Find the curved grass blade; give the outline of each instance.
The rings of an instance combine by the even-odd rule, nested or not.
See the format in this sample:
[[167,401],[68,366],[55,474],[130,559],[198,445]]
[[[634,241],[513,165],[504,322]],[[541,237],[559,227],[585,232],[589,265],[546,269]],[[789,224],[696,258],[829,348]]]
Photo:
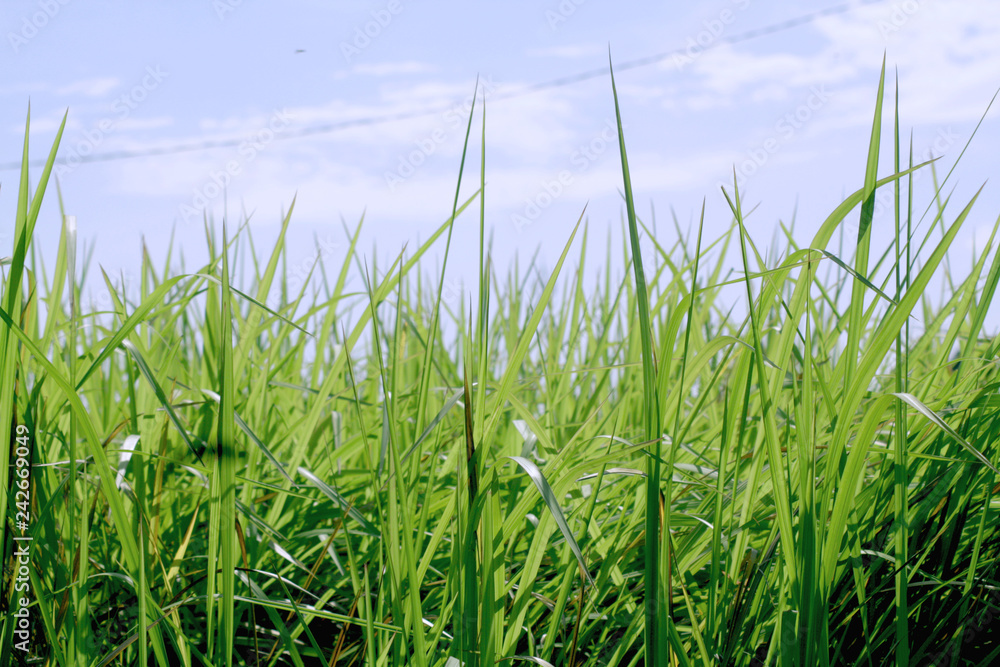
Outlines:
[[320,491],[338,505],[362,527],[366,533],[374,537],[381,537],[379,530],[371,523],[349,502],[335,490],[312,472],[305,468],[300,466],[297,472],[302,475]]
[[158,305],[162,305],[166,293],[185,276],[176,276],[161,284],[155,290],[145,297],[139,306],[122,324],[118,331],[114,334],[101,352],[82,375],[76,384],[78,391],[90,376],[104,361],[134,330],[137,325],[142,322],[152,309]]
[[907,392],[894,392],[892,394],[915,409],[939,429],[953,439],[970,453],[980,462],[996,474],[1000,475],[1000,471],[991,463],[987,457],[959,434],[938,415],[915,396]]
[[180,421],[166,395],[142,354],[132,342],[127,340],[122,340],[121,345],[129,352],[143,376],[147,380],[161,404],[167,412],[168,416],[178,431],[185,443],[200,463],[204,464],[189,436],[186,429]]
[[578,562],[582,573],[589,584],[594,585],[594,581],[591,576],[585,560],[577,542],[565,519],[561,508],[553,492],[544,475],[532,461],[519,456],[508,456],[507,458],[516,462],[530,478],[538,490],[566,540]]
[[888,302],[893,305],[897,305],[897,301],[889,296],[863,275],[859,273],[834,254],[824,249],[818,249],[822,254],[830,259],[842,269],[857,280],[864,286],[871,290]]

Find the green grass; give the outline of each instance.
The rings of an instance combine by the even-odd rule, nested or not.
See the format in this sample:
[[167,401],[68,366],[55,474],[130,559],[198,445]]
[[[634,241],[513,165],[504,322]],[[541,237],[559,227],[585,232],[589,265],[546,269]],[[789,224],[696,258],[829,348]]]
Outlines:
[[[784,250],[765,261],[748,233],[739,189],[725,188],[731,219],[700,222],[695,248],[654,236],[635,208],[617,95],[627,273],[584,284],[588,229],[581,216],[550,274],[535,266],[495,267],[487,243],[486,113],[483,109],[478,190],[466,200],[459,196],[469,150],[463,153],[454,199],[433,237],[382,267],[371,265],[355,250],[363,221],[349,235],[349,254],[333,279],[321,270],[295,292],[283,271],[291,210],[270,253],[261,255],[248,227],[227,219],[220,238],[206,223],[207,264],[177,275],[143,254],[139,295],[126,295],[103,275],[113,306],[101,312],[80,303],[84,285],[98,282],[77,252],[75,225],[64,224],[56,261],[47,268],[30,245],[38,215],[59,139],[33,192],[26,166],[21,173],[13,252],[5,262],[0,334],[0,429],[30,431],[30,508],[17,496],[16,440],[4,441],[5,565],[1,664],[16,662],[16,514],[29,509],[31,651],[54,665],[494,665],[518,660],[541,665],[984,665],[1000,661],[1000,524],[999,520],[1000,340],[985,327],[1000,277],[995,235],[961,275],[949,270],[952,245],[976,200],[954,203],[935,173],[935,191],[914,194],[912,173],[935,166],[907,164],[895,109],[892,174],[879,174],[885,74],[879,82],[863,187],[834,210],[805,247],[783,228]],[[444,300],[443,272],[428,281],[420,261],[431,252],[448,254],[452,228],[479,210],[478,284],[457,301]],[[873,245],[874,196],[880,187],[894,188],[893,240],[885,249]],[[735,307],[722,297],[731,284],[744,294]],[[729,250],[739,251],[741,271],[727,273]],[[722,224],[726,233],[703,241],[704,228]],[[858,229],[848,245],[831,243],[846,229]]]

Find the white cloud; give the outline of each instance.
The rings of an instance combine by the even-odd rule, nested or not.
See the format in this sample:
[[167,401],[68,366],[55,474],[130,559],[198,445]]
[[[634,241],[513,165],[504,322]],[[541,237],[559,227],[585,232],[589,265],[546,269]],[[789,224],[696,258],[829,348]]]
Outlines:
[[[641,106],[695,113],[676,114],[680,123],[664,123],[630,152],[636,196],[682,198],[696,192],[718,197],[717,180],[731,178],[733,166],[775,134],[775,123],[804,104],[812,87],[826,86],[831,100],[787,140],[751,184],[765,190],[771,179],[821,161],[825,170],[844,143],[830,140],[871,124],[878,70],[887,43],[889,68],[899,63],[903,122],[946,122],[979,115],[998,84],[994,63],[1000,61],[1000,20],[943,3],[944,11],[928,4],[882,41],[878,21],[892,6],[862,7],[848,14],[824,18],[806,29],[818,36],[812,49],[759,51],[764,46],[784,45],[780,39],[713,48],[679,73],[648,69],[618,80],[625,116],[642,120]],[[401,79],[378,82],[375,97],[359,103],[347,98],[288,108],[295,129],[365,117],[410,113],[430,108],[449,108],[424,116],[270,144],[242,166],[228,187],[231,212],[244,200],[248,208],[262,211],[253,221],[269,223],[298,192],[297,217],[313,220],[356,218],[363,211],[390,230],[423,229],[447,215],[454,192],[472,89],[471,82]],[[611,106],[604,88],[598,98],[592,87],[565,87],[487,103],[487,205],[503,211],[494,224],[506,226],[510,214],[539,193],[541,183],[570,168],[574,182],[560,198],[560,207],[594,198],[615,199],[622,180],[616,151],[610,150],[585,171],[576,171],[569,156],[600,132]],[[170,211],[192,199],[228,161],[240,156],[236,147],[150,159],[116,167],[115,191],[169,200]],[[200,127],[209,136],[239,136],[267,127],[270,111],[202,119]],[[704,111],[718,108],[728,120],[705,143],[666,153],[660,148],[687,128],[695,128]],[[375,76],[424,71],[419,63],[406,62],[359,66],[355,72]],[[463,188],[478,185],[479,123],[473,127]],[[415,173],[391,190],[384,177],[409,161]],[[573,57],[574,47],[553,47],[546,56]],[[519,82],[493,81],[500,94],[518,89]],[[222,196],[210,201],[216,213],[221,212]],[[984,2],[969,2],[982,13],[989,13]],[[411,157],[433,143],[414,166]],[[182,144],[205,136],[173,137]],[[605,106],[595,113],[594,99]]]
[[89,97],[100,97],[105,95],[120,84],[120,80],[115,77],[104,77],[81,80],[55,89],[54,94],[62,96],[77,95],[81,95]]
[[706,92],[731,99],[743,94],[752,95],[761,89],[772,90],[777,86],[784,89],[821,83],[837,83],[853,79],[859,74],[859,67],[853,63],[839,62],[831,50],[815,55],[799,55],[791,53],[778,53],[758,54],[751,51],[749,46],[741,47],[726,44],[704,53],[692,66],[692,70]]
[[147,118],[138,118],[130,117],[120,121],[116,126],[116,131],[126,132],[132,131],[156,129],[173,126],[175,119],[171,116],[158,116]]
[[[877,74],[884,53],[887,61],[887,77],[890,81],[897,66],[900,76],[900,98],[902,111],[912,123],[937,123],[977,118],[1000,83],[996,62],[1000,61],[1000,6],[987,0],[914,1],[858,6],[849,12],[819,19],[806,29],[820,33],[815,50],[805,53],[771,49],[761,53],[762,43],[752,42],[740,45],[722,44],[707,50],[690,66],[689,95],[697,108],[740,104],[742,99],[758,103],[781,99],[782,92],[826,83],[840,102],[841,125],[870,122],[871,93],[857,94],[871,89],[870,73]],[[853,111],[841,103],[848,100],[862,105]],[[781,40],[775,37],[768,46]]]
[[[40,135],[55,134],[63,121],[66,109],[57,109],[41,115],[33,110],[30,120],[30,128],[33,140],[36,134]],[[71,112],[66,119],[65,133],[71,133],[85,127],[75,115]],[[12,133],[19,136],[23,136],[25,128],[23,122],[19,125],[15,125],[10,128]]]

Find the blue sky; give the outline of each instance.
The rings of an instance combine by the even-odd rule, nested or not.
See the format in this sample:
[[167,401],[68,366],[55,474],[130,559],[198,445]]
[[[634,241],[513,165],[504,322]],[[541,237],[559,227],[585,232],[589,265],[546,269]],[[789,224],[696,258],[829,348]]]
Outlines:
[[[656,213],[658,241],[673,244],[672,209],[686,229],[706,200],[706,236],[714,239],[732,220],[718,186],[731,182],[735,167],[750,210],[749,230],[762,245],[796,212],[796,235],[803,244],[844,195],[861,186],[882,57],[887,59],[890,81],[898,67],[902,128],[913,133],[917,157],[941,156],[941,176],[949,170],[1000,84],[1000,4],[986,0],[854,2],[720,0],[699,3],[609,2],[597,0],[486,3],[385,0],[366,2],[152,1],[7,0],[3,14],[0,53],[0,164],[18,162],[29,98],[32,111],[31,158],[44,158],[64,112],[70,110],[58,173],[67,212],[77,215],[81,238],[95,245],[94,260],[113,275],[135,276],[143,237],[154,259],[161,259],[173,229],[191,270],[204,255],[203,210],[220,220],[226,200],[231,218],[248,210],[258,249],[276,234],[282,214],[297,196],[288,253],[295,273],[319,255],[331,270],[339,266],[346,248],[340,219],[352,226],[365,214],[361,250],[387,258],[427,237],[451,212],[469,103],[477,78],[486,93],[487,218],[499,267],[539,250],[541,266],[551,268],[586,204],[594,261],[604,259],[606,230],[619,242],[621,171],[611,129],[615,109],[607,73],[529,92],[528,86],[606,68],[611,46],[639,215]],[[987,182],[955,252],[967,253],[985,238],[1000,212],[1000,185],[994,179],[1000,142],[999,109],[993,108],[946,188],[956,188],[950,218]],[[448,281],[457,285],[474,277],[477,217],[466,214],[456,228]],[[53,257],[60,222],[54,187],[40,218],[38,241],[45,257]],[[18,172],[0,170],[0,216],[12,221]],[[478,184],[480,118],[478,109],[463,196]],[[78,164],[77,156],[143,152],[164,148],[165,154]],[[323,132],[316,130],[347,121],[397,116],[396,120]],[[922,212],[932,192],[930,174],[917,179],[917,209]],[[885,239],[893,220],[885,212],[876,217],[875,237]],[[1,254],[10,254],[10,222],[0,232]],[[639,67],[627,63],[680,49],[676,54]],[[176,147],[219,143],[223,146],[170,153]]]

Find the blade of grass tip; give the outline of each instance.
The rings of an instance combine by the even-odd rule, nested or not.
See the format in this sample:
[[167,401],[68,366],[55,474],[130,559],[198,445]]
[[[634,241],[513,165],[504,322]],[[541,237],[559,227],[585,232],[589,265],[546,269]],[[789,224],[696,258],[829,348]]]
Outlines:
[[[141,302],[125,320],[98,355],[83,374],[77,381],[75,386],[79,390],[90,376],[117,348],[128,336],[134,332],[136,326],[148,316],[154,307],[162,305],[166,296],[170,289],[184,278],[184,276],[176,276],[163,283],[147,296]],[[110,289],[111,282],[105,272],[104,277]]]
[[[504,614],[506,605],[498,600],[506,586],[503,556],[496,558],[495,545],[502,542],[502,519],[499,496],[496,492],[495,474],[488,477],[482,513],[482,526],[480,547],[482,555],[481,578],[480,662],[485,665],[495,664],[497,653],[501,650],[505,623]],[[476,337],[470,346],[474,351],[472,364],[478,361],[476,373],[477,380],[474,409],[467,403],[467,428],[471,428],[473,447],[477,438],[481,444],[484,431],[488,374],[489,322],[489,284],[490,258],[486,251],[485,216],[486,166],[486,93],[484,89],[482,96],[482,114],[480,176],[479,262]],[[465,387],[467,401],[474,399]]]
[[[344,330],[340,342],[340,349],[328,366],[326,376],[317,390],[319,395],[329,395],[334,393],[334,385],[342,378],[345,366],[350,367],[347,355],[363,334],[368,325],[371,314],[369,308],[363,308],[349,335]],[[374,298],[377,303],[384,300],[392,287],[398,283],[398,275],[394,271],[408,273],[440,237],[447,231],[455,216],[452,216],[438,227],[404,264],[394,265],[383,282],[374,287]],[[313,433],[322,419],[326,418],[328,403],[324,401],[313,401],[302,423],[302,430],[307,433]],[[284,496],[279,496],[274,502],[268,512],[269,517],[281,517],[284,509]],[[297,468],[305,454],[305,448],[295,448],[289,461],[289,468]],[[462,213],[478,195],[478,190],[465,200],[456,212],[456,216]]]
[[661,591],[659,574],[660,524],[658,513],[660,485],[661,435],[661,421],[656,372],[649,312],[648,295],[643,267],[621,115],[609,49],[609,65],[616,115],[633,270],[636,283],[636,300],[638,308],[643,367],[643,408],[645,419],[645,437],[651,444],[648,458],[649,472],[647,476],[644,559],[645,563],[645,635],[644,639],[646,660],[653,665],[667,665],[670,659],[667,649],[667,627],[671,612],[669,608],[662,613],[659,608]]
[[[3,300],[3,310],[16,319],[20,310],[24,269],[35,223],[44,193],[66,123],[65,114],[52,146],[34,197],[29,200],[30,190],[28,173],[29,155],[30,103],[26,120],[14,231],[15,244],[11,256]],[[17,346],[10,329],[5,326],[0,328],[0,433],[10,434],[14,415],[14,408]],[[0,441],[0,517],[6,517],[9,489],[10,438],[5,435]],[[7,524],[4,520],[0,533],[6,545]],[[9,627],[7,620],[4,627]]]
[[[491,412],[482,437],[483,442],[491,442],[499,426],[500,422],[507,414],[502,407],[509,397],[515,378],[520,376],[523,371],[522,364],[529,347],[537,334],[538,327],[553,293],[561,271],[586,212],[585,206],[552,272],[531,312],[531,316],[520,331],[507,361],[507,366],[493,395],[493,402],[496,407]],[[520,296],[522,288],[514,291]]]
[[[868,264],[871,236],[871,225],[874,213],[878,162],[881,138],[881,129],[885,71],[885,56],[884,54],[880,77],[869,146],[864,185],[864,199],[861,209],[855,256],[855,269],[856,277],[866,277],[868,272]],[[859,350],[864,307],[864,283],[856,279],[853,284],[848,315],[848,326],[847,353],[843,356],[846,364],[844,387],[849,387],[853,380],[858,358],[852,351]]]
[[423,428],[429,391],[433,350],[440,317],[441,303],[447,266],[455,219],[457,213],[461,186],[475,106],[476,96],[478,89],[478,77],[477,77],[466,130],[452,210],[442,262],[439,279],[435,306],[431,314],[431,324],[428,330],[417,396],[416,427],[418,432]]
[[[332,304],[338,304],[341,298],[350,266],[349,258],[354,256],[357,244],[364,221],[363,213],[352,235],[349,231],[346,224],[342,217],[342,224],[349,243],[345,253],[345,257],[332,292],[328,296],[328,302]],[[327,310],[320,327],[317,340],[328,341],[337,334],[333,323],[339,314],[338,309],[330,306]],[[326,368],[323,363],[315,363],[312,369],[312,381],[311,386],[318,386],[320,382],[320,372]],[[329,359],[328,364],[332,364],[333,359]]]
[[763,340],[752,293],[745,238],[747,234],[742,214],[740,197],[734,169],[734,195],[732,199],[722,190],[739,226],[741,241],[740,245],[743,262],[746,292],[754,346],[754,360],[759,383],[762,417],[773,493],[783,555],[788,574],[791,578],[793,596],[798,596],[796,553],[792,523],[792,507],[787,474],[775,425],[775,408],[770,393],[770,388],[764,360]]
[[[293,198],[288,211],[283,218],[277,240],[275,242],[263,275],[258,274],[256,298],[252,301],[266,309],[263,305],[266,301],[270,292],[280,257],[280,253],[285,244],[285,239],[291,216],[296,203],[296,197]],[[243,377],[242,366],[249,359],[250,347],[253,341],[257,338],[255,334],[263,316],[258,312],[251,312],[246,325],[246,330],[251,334],[241,337],[237,352],[234,356],[234,377]],[[252,256],[256,264],[256,252]],[[272,311],[270,313],[281,317]]]
[[[982,191],[981,187],[948,229],[922,267],[901,300],[899,307],[892,310],[882,326],[882,331],[890,332],[875,338],[864,352],[858,367],[862,377],[845,391],[842,409],[847,413],[854,414],[879,366],[884,362],[885,355],[894,342],[896,333],[902,328],[918,301],[922,299],[926,288]],[[847,489],[853,488],[860,478],[864,458],[873,440],[866,440],[867,432],[859,430],[851,436],[855,444],[850,449],[841,476],[830,475],[824,482],[821,516],[830,516],[829,522],[825,529],[823,568],[825,590],[829,590],[838,569],[838,553],[841,545],[848,516],[854,497],[852,493],[832,493],[834,482]],[[836,423],[830,442],[830,452],[827,456],[838,462],[846,447],[849,431],[853,428],[851,420],[841,420]],[[866,407],[867,413],[862,423],[862,429],[868,429],[873,437],[877,426],[865,425],[880,416],[879,410],[887,409],[895,397],[887,395],[878,399],[872,407]],[[939,426],[930,415],[925,415]],[[974,448],[966,447],[976,455]],[[828,510],[831,503],[834,510]]]
[[[937,185],[935,195],[928,203],[919,221],[922,221],[935,203],[939,203],[937,196],[949,179],[970,146],[982,123],[986,118],[992,106],[1000,94],[1000,89],[999,87],[984,110],[977,124],[970,134],[968,139],[943,180]],[[909,191],[912,199],[912,188]],[[927,161],[932,162],[938,158]],[[912,131],[911,133],[911,143],[912,141]]]

